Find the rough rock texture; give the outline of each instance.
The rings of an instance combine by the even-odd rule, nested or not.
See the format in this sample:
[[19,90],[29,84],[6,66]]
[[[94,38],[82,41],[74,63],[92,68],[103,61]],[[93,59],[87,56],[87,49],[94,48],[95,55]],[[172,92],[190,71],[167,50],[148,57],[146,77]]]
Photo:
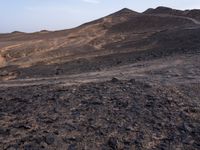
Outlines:
[[25,33],[16,31],[9,34],[0,34],[0,150],[38,150],[42,149],[51,150],[174,150],[200,150],[200,144],[200,33],[199,10],[181,11],[163,7],[151,9],[143,13],[138,13],[128,9],[124,9],[110,15],[72,29],[52,32],[44,30],[34,33]]
[[[14,32],[9,34],[0,34],[0,61],[1,71],[7,71],[14,75],[10,75],[6,77],[0,78],[0,80],[29,77],[29,78],[36,75],[31,72],[37,72],[37,76],[45,76],[47,75],[36,71],[45,68],[52,70],[57,68],[54,66],[62,66],[62,68],[68,72],[74,73],[73,70],[74,66],[79,69],[88,61],[92,60],[91,70],[105,69],[103,67],[95,68],[96,63],[101,63],[115,56],[118,57],[126,55],[127,57],[131,54],[134,58],[135,54],[147,52],[147,57],[153,50],[154,56],[162,50],[162,55],[166,55],[169,50],[174,53],[176,53],[177,49],[184,51],[188,51],[188,48],[192,49],[199,48],[200,35],[199,32],[200,22],[195,18],[199,16],[196,9],[189,12],[197,12],[190,16],[182,16],[174,14],[169,14],[166,12],[173,9],[167,9],[165,14],[163,15],[160,11],[167,8],[159,8],[154,10],[157,13],[138,13],[128,9],[123,9],[115,13],[72,29],[52,32],[50,31],[44,31],[33,33]],[[59,75],[55,71],[50,71],[48,76],[52,76]],[[113,62],[111,66],[119,65],[121,61],[120,59],[117,63]],[[123,62],[130,63],[129,59],[125,59]],[[66,74],[66,71],[60,71],[59,74]],[[3,57],[5,61],[1,61]],[[142,57],[141,60],[146,58]]]
[[0,149],[67,149],[71,150],[76,149],[158,149],[200,149],[200,109],[199,92],[200,84],[194,84],[174,86],[151,85],[144,82],[135,81],[135,78],[128,81],[121,81],[115,78],[110,81],[99,83],[91,83],[78,86],[64,87],[66,86],[39,86],[15,88],[1,88],[0,91]]

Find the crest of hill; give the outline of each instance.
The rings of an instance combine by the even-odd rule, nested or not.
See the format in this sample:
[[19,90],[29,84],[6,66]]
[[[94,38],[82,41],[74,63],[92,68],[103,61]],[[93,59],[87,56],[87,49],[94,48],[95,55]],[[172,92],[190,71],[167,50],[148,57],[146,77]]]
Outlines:
[[123,19],[127,19],[136,15],[141,14],[137,12],[127,8],[124,8],[120,10],[109,15],[93,21],[86,23],[81,25],[80,27],[87,25],[96,24],[104,22],[104,23],[108,22],[111,23],[111,22],[115,24],[115,23],[119,22]]
[[126,8],[124,8],[108,16],[116,17],[114,16],[124,16],[129,15],[127,16],[134,15],[138,15],[139,13],[130,9]]
[[174,9],[167,7],[160,6],[154,9],[152,8],[146,10],[146,11],[143,12],[143,14],[152,14],[157,15],[161,14],[170,15],[180,16],[193,18],[199,20],[200,22],[200,9],[184,10],[180,10]]
[[14,31],[10,34],[24,34],[26,33],[18,31]]
[[160,6],[154,9],[152,8],[150,8],[145,11],[144,10],[144,14],[171,14],[178,13],[182,13],[182,11],[173,9],[171,8]]

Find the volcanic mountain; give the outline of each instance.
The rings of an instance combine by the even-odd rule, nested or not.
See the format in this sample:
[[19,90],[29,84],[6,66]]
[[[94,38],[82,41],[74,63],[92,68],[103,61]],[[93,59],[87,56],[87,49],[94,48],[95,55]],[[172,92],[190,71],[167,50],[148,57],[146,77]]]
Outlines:
[[43,30],[35,33],[27,33],[16,31],[6,34],[0,34],[0,149],[11,150],[15,149],[36,150],[44,149],[53,150],[58,149],[79,150],[142,150],[161,150],[175,149],[196,150],[200,149],[200,28],[200,10],[179,10],[163,7],[149,9],[142,13],[136,12],[126,8],[97,20],[92,21],[71,29],[56,31]]
[[69,30],[41,32],[32,33],[14,32],[10,34],[0,34],[0,61],[3,72],[13,72],[14,78],[34,76],[50,76],[55,75],[55,68],[59,69],[68,74],[72,74],[76,71],[80,72],[106,68],[112,66],[119,65],[119,61],[124,64],[129,63],[126,56],[136,55],[133,53],[142,53],[143,55],[147,54],[144,59],[152,58],[151,54],[160,56],[160,52],[163,55],[185,51],[192,47],[194,49],[198,48],[200,44],[199,32],[200,32],[198,19],[200,10],[191,10],[181,11],[163,7],[159,7],[155,9],[149,9],[143,13],[138,13],[126,8],[110,15]]

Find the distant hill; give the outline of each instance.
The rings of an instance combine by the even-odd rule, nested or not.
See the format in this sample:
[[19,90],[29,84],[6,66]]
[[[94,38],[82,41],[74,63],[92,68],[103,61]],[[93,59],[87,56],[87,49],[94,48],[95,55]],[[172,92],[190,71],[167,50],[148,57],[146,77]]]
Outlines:
[[199,22],[200,20],[200,9],[186,10],[182,11],[184,10],[178,10],[166,7],[158,7],[154,9],[151,8],[145,11],[144,13],[147,14],[163,14],[174,15],[181,16],[190,17],[198,20]]
[[[97,20],[86,23],[78,27],[71,29],[59,31],[49,31],[43,30],[39,32],[31,33],[24,33],[16,31],[9,34],[0,34],[0,43],[1,67],[5,67],[3,69],[15,70],[17,65],[19,74],[22,76],[27,76],[28,69],[33,70],[34,74],[41,75],[46,72],[41,73],[39,67],[43,70],[49,70],[47,74],[51,75],[56,66],[61,66],[69,74],[75,71],[82,72],[82,71],[99,69],[114,66],[119,62],[129,63],[129,56],[136,56],[135,53],[150,53],[154,56],[169,55],[169,53],[174,53],[186,51],[200,47],[200,24],[199,20],[200,16],[199,10],[187,10],[183,11],[164,7],[159,7],[154,9],[148,9],[143,13],[139,13],[126,8]],[[146,58],[139,58],[142,59],[146,59],[152,55],[144,54]],[[100,63],[105,61],[105,64]]]

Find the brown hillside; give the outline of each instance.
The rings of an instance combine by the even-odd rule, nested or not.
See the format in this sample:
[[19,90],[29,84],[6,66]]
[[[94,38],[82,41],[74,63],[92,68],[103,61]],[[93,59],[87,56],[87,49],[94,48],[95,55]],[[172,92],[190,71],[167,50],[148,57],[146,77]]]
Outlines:
[[[36,68],[40,67],[45,68],[46,65],[58,65],[65,66],[65,64],[72,64],[69,62],[79,61],[80,58],[80,63],[86,63],[81,61],[84,59],[91,59],[95,61],[101,58],[103,60],[110,56],[119,54],[120,53],[132,53],[145,50],[160,49],[166,45],[167,48],[174,48],[180,45],[183,49],[187,47],[187,41],[189,37],[182,36],[178,37],[179,42],[176,39],[177,35],[181,35],[181,32],[185,33],[189,32],[192,36],[194,33],[196,37],[194,41],[189,41],[194,47],[198,47],[199,34],[197,36],[199,26],[198,21],[192,18],[175,15],[170,12],[183,12],[181,11],[160,7],[159,8],[148,10],[144,13],[138,13],[126,8],[107,16],[72,29],[59,31],[43,31],[32,33],[28,33],[14,32],[10,34],[4,34],[0,35],[0,53],[4,60],[1,64],[5,63],[4,68],[14,68],[11,66],[17,66],[17,68]],[[167,39],[168,35],[171,41],[167,40],[162,40],[163,35]],[[79,68],[79,64],[74,65]],[[167,14],[171,15],[163,15],[163,13]],[[96,69],[96,66],[91,68]],[[92,62],[95,64],[98,62]]]

